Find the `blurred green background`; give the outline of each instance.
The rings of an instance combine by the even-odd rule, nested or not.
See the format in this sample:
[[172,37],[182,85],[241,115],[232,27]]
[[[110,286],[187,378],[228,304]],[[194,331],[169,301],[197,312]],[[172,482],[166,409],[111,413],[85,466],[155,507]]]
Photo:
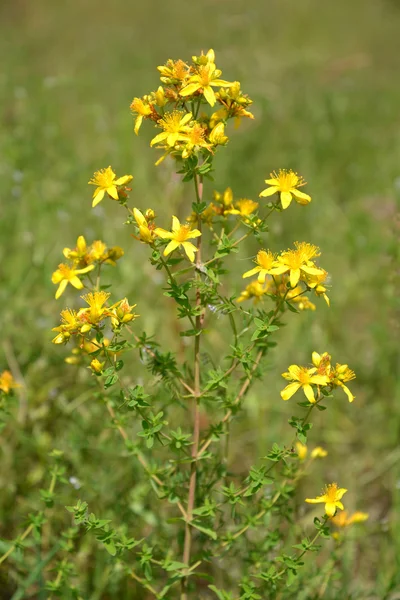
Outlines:
[[[398,251],[399,218],[396,207],[400,194],[400,4],[397,0],[275,1],[204,0],[200,3],[179,0],[136,2],[117,0],[108,3],[13,0],[0,5],[0,271],[1,340],[0,369],[10,368],[24,385],[14,427],[5,430],[0,448],[1,466],[0,535],[10,538],[18,534],[22,516],[35,506],[37,489],[46,476],[46,454],[53,446],[65,450],[72,472],[84,480],[85,496],[96,502],[96,473],[87,478],[84,463],[101,459],[96,422],[104,410],[89,404],[84,379],[63,362],[68,350],[50,345],[52,327],[58,323],[60,309],[77,297],[72,292],[55,302],[51,273],[62,259],[62,248],[74,246],[78,235],[123,246],[126,253],[110,277],[119,295],[138,303],[142,326],[168,343],[175,309],[162,294],[163,280],[145,260],[148,250],[131,238],[119,205],[106,201],[92,211],[89,179],[94,171],[110,164],[118,174],[134,174],[131,203],[141,208],[154,207],[163,226],[168,226],[171,213],[188,214],[192,189],[183,187],[167,160],[156,169],[157,151],[148,148],[153,130],[146,122],[136,138],[129,106],[132,99],[158,87],[157,67],[170,58],[188,58],[213,47],[224,78],[238,81],[254,101],[255,120],[244,123],[216,158],[215,185],[206,183],[205,198],[230,185],[236,197],[256,198],[271,170],[286,166],[304,174],[313,201],[307,209],[296,205],[274,218],[265,244],[278,251],[300,239],[318,244],[323,252],[319,263],[331,273],[331,308],[317,300],[317,312],[288,316],[289,326],[279,334],[279,346],[262,385],[249,395],[246,410],[233,432],[239,437],[230,459],[244,465],[265,454],[273,441],[289,435],[285,419],[294,409],[282,403],[278,394],[284,383],[279,374],[291,363],[309,362],[311,350],[330,351],[335,362],[348,363],[358,376],[351,386],[357,397],[353,406],[338,392],[331,410],[318,414],[313,441],[328,448],[329,458],[306,482],[307,493],[317,493],[324,481],[336,480],[349,490],[347,507],[371,513],[365,537],[348,545],[348,580],[369,598],[386,598],[400,568],[399,435],[400,431],[398,321],[399,272]],[[241,276],[258,247],[254,241],[230,261],[229,294],[242,289]],[[80,494],[72,489],[66,503]],[[212,340],[220,351],[223,338]],[[111,500],[116,491],[111,485],[108,493]],[[136,364],[134,377],[142,376]]]

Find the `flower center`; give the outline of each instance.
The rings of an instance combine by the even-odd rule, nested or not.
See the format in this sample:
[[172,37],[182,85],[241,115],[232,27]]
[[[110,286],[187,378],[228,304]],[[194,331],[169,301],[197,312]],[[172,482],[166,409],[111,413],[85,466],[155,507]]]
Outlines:
[[173,111],[173,112],[165,115],[164,118],[159,120],[159,124],[165,132],[170,133],[179,133],[181,129],[181,121],[185,114],[181,111]]
[[291,170],[288,171],[284,169],[280,169],[278,173],[274,172],[272,174],[274,178],[278,180],[279,184],[280,191],[285,192],[289,191],[294,188],[305,184],[305,182],[295,173]]
[[175,233],[174,237],[175,241],[180,242],[180,243],[186,241],[188,237],[190,230],[190,225],[182,225],[179,230]]
[[271,269],[272,265],[274,261],[274,257],[272,253],[268,251],[259,251],[258,255],[257,256],[257,261],[259,265],[260,266],[264,269],[267,270]]
[[336,483],[333,483],[326,486],[326,488],[325,493],[329,500],[329,502],[335,502],[336,500],[338,488]]

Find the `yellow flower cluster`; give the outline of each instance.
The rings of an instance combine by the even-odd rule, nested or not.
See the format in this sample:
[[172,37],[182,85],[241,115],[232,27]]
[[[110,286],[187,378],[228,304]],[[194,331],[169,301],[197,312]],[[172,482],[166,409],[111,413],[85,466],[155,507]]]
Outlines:
[[93,330],[100,331],[104,326],[106,318],[110,319],[110,324],[113,331],[118,332],[120,328],[139,316],[132,312],[136,305],[130,306],[128,300],[125,298],[110,306],[105,305],[111,295],[104,291],[96,291],[82,296],[82,298],[88,306],[77,311],[69,309],[65,309],[61,311],[61,324],[52,330],[58,333],[52,341],[56,344],[60,344],[67,343],[71,337],[75,335],[83,337]]
[[327,289],[324,284],[328,275],[324,269],[317,267],[313,259],[320,255],[319,248],[306,242],[296,242],[294,249],[287,250],[277,255],[268,250],[260,250],[255,258],[256,267],[244,273],[242,278],[246,278],[256,275],[259,286],[254,286],[252,282],[242,293],[238,299],[239,302],[253,297],[258,301],[265,295],[269,295],[281,297],[287,301],[296,304],[300,310],[310,309],[315,311],[315,306],[304,294],[312,289],[317,296],[322,296],[329,306],[329,299],[326,293]]
[[[169,59],[165,65],[158,67],[161,83],[157,90],[140,98],[134,97],[130,107],[135,119],[134,131],[137,135],[144,120],[151,120],[160,131],[151,141],[151,145],[164,150],[164,154],[156,164],[160,163],[166,156],[171,155],[177,158],[187,159],[194,154],[201,153],[204,158],[215,153],[216,147],[227,144],[228,138],[225,134],[226,122],[233,117],[237,126],[242,118],[255,118],[247,109],[253,102],[241,91],[239,82],[231,82],[221,79],[222,71],[216,67],[214,50],[210,49],[207,53],[192,57],[192,63],[188,64],[181,60],[174,61]],[[201,109],[218,105],[218,109],[210,114]]]
[[84,237],[79,235],[75,249],[64,248],[63,253],[65,257],[71,262],[67,264],[62,263],[58,265],[58,269],[52,274],[52,282],[58,285],[55,297],[57,299],[63,294],[69,282],[73,287],[80,290],[84,287],[79,275],[83,275],[93,270],[96,265],[109,264],[115,266],[117,260],[124,255],[123,249],[117,246],[108,248],[105,243],[99,240],[95,241],[88,246]]
[[345,363],[344,365],[337,363],[336,366],[331,365],[331,356],[326,352],[321,355],[316,352],[312,352],[312,359],[313,366],[311,368],[295,365],[289,366],[288,371],[282,374],[285,379],[291,382],[281,391],[281,396],[283,400],[288,400],[301,388],[310,403],[315,403],[316,399],[314,393],[313,385],[319,387],[326,387],[329,392],[335,388],[342,388],[351,403],[356,398],[345,384],[356,377],[355,373]]

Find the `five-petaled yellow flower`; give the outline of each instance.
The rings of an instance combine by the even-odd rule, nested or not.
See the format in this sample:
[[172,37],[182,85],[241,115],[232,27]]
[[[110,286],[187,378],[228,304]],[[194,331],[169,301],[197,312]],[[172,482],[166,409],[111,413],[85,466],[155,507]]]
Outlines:
[[260,250],[257,254],[255,261],[257,265],[256,267],[244,273],[242,277],[245,278],[258,274],[258,283],[264,283],[266,278],[267,273],[272,275],[281,273],[282,268],[277,261],[275,255],[271,251],[267,250]]
[[341,500],[343,496],[348,490],[344,488],[338,488],[337,483],[327,484],[323,494],[313,499],[306,499],[305,502],[312,504],[321,503],[325,503],[325,512],[328,517],[333,517],[335,514],[337,508],[343,510],[344,508]]
[[283,209],[287,209],[290,204],[294,195],[297,202],[303,205],[308,204],[311,200],[310,196],[298,190],[298,188],[306,184],[303,178],[292,171],[293,170],[280,169],[278,173],[274,171],[270,175],[271,178],[264,181],[270,186],[260,193],[260,197],[265,197],[270,196],[278,192],[280,193],[280,199]]
[[200,64],[197,68],[197,72],[188,79],[188,84],[180,91],[180,95],[184,97],[191,95],[200,90],[201,90],[205,98],[210,105],[214,107],[216,100],[216,96],[212,87],[231,87],[234,83],[219,79],[222,73],[221,70],[217,69],[214,60],[214,54],[211,49],[204,58],[208,57],[206,64]]
[[93,198],[92,207],[95,207],[103,199],[106,192],[110,196],[117,201],[119,198],[117,186],[122,186],[134,179],[132,175],[126,175],[116,179],[116,175],[110,166],[94,173],[93,178],[87,183],[97,186],[93,194]]
[[320,251],[317,246],[304,242],[295,242],[295,250],[291,249],[281,253],[277,260],[279,264],[274,270],[274,274],[281,274],[289,272],[290,284],[292,288],[297,286],[298,283],[301,278],[307,279],[307,275],[320,275],[325,272],[321,269],[316,267],[311,259],[320,255]]
[[315,398],[312,384],[325,386],[329,383],[329,377],[325,375],[321,375],[315,374],[317,370],[315,367],[309,368],[294,365],[288,366],[288,372],[283,373],[282,376],[287,380],[292,382],[283,389],[280,394],[283,400],[289,400],[301,387],[306,397],[310,403],[315,403]]
[[0,392],[2,392],[7,395],[15,388],[22,387],[14,380],[13,376],[10,371],[6,370],[0,374]]
[[182,111],[173,111],[173,112],[165,114],[163,118],[158,121],[158,124],[164,131],[153,138],[150,143],[151,146],[164,142],[166,142],[169,147],[174,147],[177,141],[187,141],[187,135],[190,129],[188,125],[192,118],[192,113],[185,113]]
[[83,284],[79,278],[78,275],[87,273],[93,270],[95,267],[94,265],[90,265],[84,268],[80,269],[76,269],[67,265],[62,263],[58,265],[58,269],[52,274],[52,283],[59,284],[59,286],[56,292],[55,297],[57,299],[62,295],[66,288],[69,283],[77,289],[83,289]]
[[164,250],[164,256],[166,256],[182,245],[190,261],[194,261],[195,252],[197,252],[197,248],[192,243],[187,241],[187,240],[199,237],[202,233],[197,229],[191,229],[189,224],[182,225],[177,217],[173,215],[172,220],[172,231],[169,232],[161,228],[156,228],[154,233],[163,239],[169,239],[171,240]]

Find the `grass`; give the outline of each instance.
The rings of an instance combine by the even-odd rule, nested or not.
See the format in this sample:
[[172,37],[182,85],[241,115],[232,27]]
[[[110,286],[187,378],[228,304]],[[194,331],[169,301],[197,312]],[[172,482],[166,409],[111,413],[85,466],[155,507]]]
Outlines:
[[[340,363],[348,362],[357,374],[354,406],[338,399],[328,420],[321,414],[320,442],[330,447],[329,471],[306,482],[318,492],[323,481],[336,478],[348,489],[351,506],[370,512],[367,538],[349,543],[348,568],[349,590],[357,588],[361,598],[389,598],[390,581],[398,590],[400,536],[398,479],[400,411],[398,401],[398,218],[396,208],[400,193],[399,83],[400,51],[399,44],[400,8],[395,1],[359,0],[322,3],[315,0],[246,3],[241,1],[192,3],[174,0],[168,3],[127,3],[120,0],[100,6],[91,0],[79,4],[21,0],[0,8],[0,53],[3,58],[0,79],[0,179],[1,193],[0,250],[3,366],[20,373],[27,387],[19,410],[20,430],[7,432],[1,447],[1,536],[15,536],[22,516],[35,506],[35,487],[45,478],[45,457],[52,446],[67,449],[72,472],[83,475],[82,458],[93,464],[102,458],[96,428],[90,421],[100,417],[100,409],[90,405],[83,379],[77,383],[82,395],[72,399],[67,387],[75,378],[64,364],[64,351],[51,346],[49,329],[57,322],[60,304],[54,301],[50,277],[61,256],[63,246],[73,246],[79,234],[125,247],[126,255],[112,275],[117,291],[136,302],[143,316],[143,328],[159,332],[164,342],[170,338],[172,315],[168,301],[161,294],[162,283],[143,263],[147,249],[133,244],[117,206],[105,201],[92,212],[87,181],[95,169],[112,164],[119,173],[134,173],[133,198],[140,208],[154,207],[164,221],[174,211],[185,217],[190,199],[167,165],[154,168],[155,152],[149,148],[150,131],[146,126],[136,139],[128,106],[133,96],[157,87],[156,67],[170,57],[187,57],[213,46],[225,76],[238,78],[253,100],[256,118],[232,135],[230,145],[218,155],[215,186],[207,185],[205,197],[230,185],[237,196],[256,198],[270,170],[289,165],[306,176],[313,202],[306,211],[296,206],[272,223],[271,246],[284,249],[296,239],[311,241],[322,247],[321,264],[332,274],[331,310],[319,302],[316,313],[291,318],[267,378],[268,391],[255,390],[249,397],[245,420],[235,425],[242,444],[231,455],[244,469],[243,451],[265,453],[265,435],[271,442],[284,426],[291,409],[279,403],[280,374],[289,363],[307,361],[312,349],[329,350]],[[240,291],[243,254],[232,260],[232,286]],[[85,491],[96,499],[96,473],[85,481]],[[100,599],[105,583],[97,572],[93,585]],[[224,342],[223,333],[211,342],[219,349]],[[256,246],[247,246],[247,258],[255,254]],[[115,481],[118,486],[122,471],[115,469]],[[114,493],[110,474],[109,502]],[[151,300],[153,311],[144,310]],[[120,469],[117,451],[114,464]]]

